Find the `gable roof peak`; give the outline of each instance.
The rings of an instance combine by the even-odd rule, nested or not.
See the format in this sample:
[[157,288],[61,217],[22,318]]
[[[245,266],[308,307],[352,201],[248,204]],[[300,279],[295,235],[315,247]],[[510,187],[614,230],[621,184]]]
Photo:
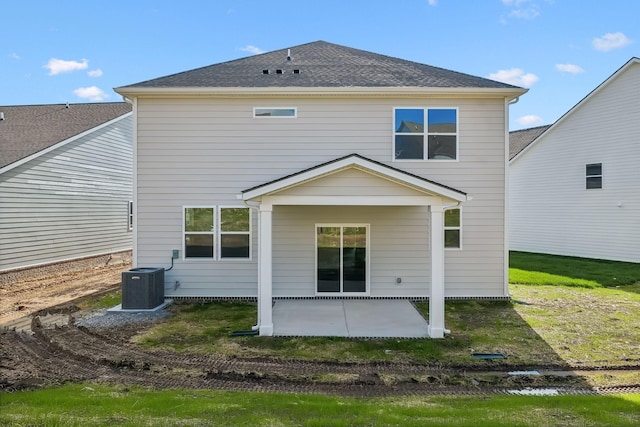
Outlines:
[[406,88],[456,88],[526,90],[511,85],[475,76],[407,60],[319,40],[246,57],[236,59],[117,88],[116,92],[125,93],[138,89],[217,88]]

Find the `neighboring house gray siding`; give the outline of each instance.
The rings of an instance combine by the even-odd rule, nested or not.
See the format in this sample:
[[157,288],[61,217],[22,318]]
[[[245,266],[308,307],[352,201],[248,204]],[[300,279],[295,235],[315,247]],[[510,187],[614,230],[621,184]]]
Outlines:
[[[634,262],[640,261],[640,59],[633,58],[518,154],[510,163],[509,209],[510,215],[510,250]],[[586,189],[586,164],[602,164],[602,189]]]
[[[42,144],[37,152],[13,162],[1,169],[0,178],[0,270],[7,270],[132,249],[132,234],[128,225],[128,204],[132,197],[132,117],[130,112],[113,119],[108,115],[104,123],[54,144]],[[15,116],[7,113],[6,121],[15,120]],[[81,105],[71,105],[75,109],[82,109]]]

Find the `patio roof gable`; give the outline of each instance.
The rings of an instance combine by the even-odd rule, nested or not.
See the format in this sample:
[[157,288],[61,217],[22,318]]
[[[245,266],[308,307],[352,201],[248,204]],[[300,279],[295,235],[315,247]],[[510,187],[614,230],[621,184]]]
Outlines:
[[242,191],[241,198],[246,201],[266,196],[271,196],[277,193],[350,169],[357,169],[373,176],[393,182],[398,185],[411,188],[423,193],[427,196],[435,196],[457,202],[467,201],[467,194],[461,191],[407,172],[364,157],[357,154],[351,154],[301,171],[261,185]]

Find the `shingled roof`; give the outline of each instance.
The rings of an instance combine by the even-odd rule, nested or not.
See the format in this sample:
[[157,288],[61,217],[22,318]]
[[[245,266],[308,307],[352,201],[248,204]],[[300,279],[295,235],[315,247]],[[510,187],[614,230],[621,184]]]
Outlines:
[[116,91],[137,88],[269,88],[292,87],[319,88],[370,87],[375,88],[390,87],[459,88],[521,89],[514,86],[487,79],[401,59],[321,41],[314,42],[208,66],[117,88]]
[[542,126],[509,132],[509,159],[512,159],[529,145],[548,129],[551,125]]
[[13,163],[114,119],[132,111],[131,105],[123,102],[115,103],[50,104],[46,105],[16,106],[0,106],[0,112],[3,118],[0,122],[0,169]]

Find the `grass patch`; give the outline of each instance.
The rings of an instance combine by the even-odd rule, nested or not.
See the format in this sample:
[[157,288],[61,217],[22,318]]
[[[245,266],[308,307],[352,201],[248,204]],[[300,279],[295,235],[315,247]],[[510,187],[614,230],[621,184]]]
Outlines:
[[113,387],[91,384],[79,384],[35,391],[0,394],[2,405],[0,425],[126,426],[180,426],[211,425],[292,426],[296,425],[319,426],[421,426],[428,425],[457,426],[530,426],[551,425],[574,426],[597,425],[634,426],[640,424],[640,395],[610,396],[565,396],[543,397],[511,396],[455,397],[409,397],[364,399],[309,395],[241,392],[222,392],[206,390],[177,390],[155,391],[139,388]]
[[543,254],[516,252],[510,252],[510,261],[509,279],[510,283],[522,284],[543,285],[575,286],[592,288],[597,287],[609,287],[630,285],[640,281],[640,264],[623,262],[590,259]]
[[[256,320],[256,304],[216,302],[196,305],[178,305],[170,307],[174,314],[135,339],[144,348],[152,349],[247,357],[273,357],[281,359],[295,359],[344,362],[372,362],[376,361],[472,365],[486,365],[486,361],[478,360],[471,357],[472,352],[501,352],[509,357],[493,364],[516,365],[533,363],[544,364],[561,364],[562,362],[539,335],[527,324],[514,308],[514,303],[502,301],[447,301],[446,306],[446,323],[453,333],[440,340],[424,339],[360,339],[336,337],[230,337],[230,331],[246,329]],[[428,316],[428,303],[420,303],[416,306],[424,316]]]
[[640,330],[637,326],[637,320],[640,316],[640,284],[613,289],[607,288],[587,289],[583,288],[515,285],[510,287],[514,299],[526,304],[516,304],[515,309],[535,333],[542,338],[559,358],[577,366],[620,366],[640,364]]
[[77,305],[84,310],[94,310],[114,307],[120,304],[122,299],[121,294],[121,290],[111,292],[107,293],[96,298],[89,298],[81,300]]

